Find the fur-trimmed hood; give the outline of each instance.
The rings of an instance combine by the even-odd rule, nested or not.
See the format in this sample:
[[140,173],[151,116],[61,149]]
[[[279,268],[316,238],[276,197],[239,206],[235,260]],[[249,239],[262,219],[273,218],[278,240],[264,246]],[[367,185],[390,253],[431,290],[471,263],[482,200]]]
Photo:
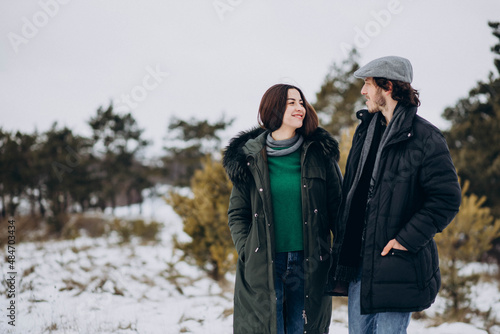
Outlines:
[[[230,140],[229,144],[225,149],[223,159],[223,165],[230,179],[235,186],[244,185],[251,181],[252,176],[247,164],[248,157],[258,153],[264,148],[268,131],[259,127],[255,127],[247,131],[243,131]],[[314,143],[318,145],[311,145],[311,149],[319,149],[327,161],[332,161],[332,157],[338,162],[340,155],[338,142],[325,130],[319,127],[311,134],[304,138],[304,147]]]

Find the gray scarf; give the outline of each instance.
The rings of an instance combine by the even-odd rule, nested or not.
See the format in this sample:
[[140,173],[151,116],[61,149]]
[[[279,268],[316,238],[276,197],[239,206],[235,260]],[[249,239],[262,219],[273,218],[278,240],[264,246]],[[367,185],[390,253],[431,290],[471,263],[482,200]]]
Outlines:
[[[266,151],[268,156],[284,156],[294,152],[300,147],[304,140],[302,136],[298,134],[291,138],[283,140],[273,140],[271,133],[269,133],[266,140]],[[285,148],[283,149],[273,149],[275,148]]]
[[[379,169],[380,165],[381,152],[385,147],[387,143],[394,135],[396,133],[401,129],[402,124],[405,120],[406,114],[403,109],[405,109],[399,102],[394,111],[393,116],[386,129],[381,139],[378,149],[370,183],[370,189],[374,187],[376,179],[375,178],[378,174]],[[380,111],[380,118],[384,116],[382,114]],[[368,201],[371,199],[369,197]]]

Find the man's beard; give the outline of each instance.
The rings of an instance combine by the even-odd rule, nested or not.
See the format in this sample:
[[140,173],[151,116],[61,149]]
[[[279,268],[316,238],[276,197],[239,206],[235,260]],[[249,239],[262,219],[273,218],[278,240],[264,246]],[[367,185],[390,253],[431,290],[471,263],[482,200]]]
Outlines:
[[371,113],[375,113],[381,111],[381,108],[385,106],[386,105],[386,101],[383,95],[379,93],[374,97],[373,102],[373,106],[368,108],[368,111]]

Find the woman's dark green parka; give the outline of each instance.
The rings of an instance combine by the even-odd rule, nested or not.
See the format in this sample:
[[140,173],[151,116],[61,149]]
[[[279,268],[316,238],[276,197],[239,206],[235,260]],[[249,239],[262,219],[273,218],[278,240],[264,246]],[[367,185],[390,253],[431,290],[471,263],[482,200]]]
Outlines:
[[[240,134],[231,140],[224,154],[223,164],[229,177],[234,185],[230,199],[228,214],[228,224],[238,255],[234,300],[234,333],[276,333],[276,297],[274,287],[274,229],[269,176],[266,151],[266,137],[269,132],[263,129],[257,128]],[[304,331],[310,334],[328,333],[331,315],[331,297],[324,294],[329,268],[336,264],[340,247],[338,235],[343,234],[343,227],[338,225],[336,218],[341,199],[341,175],[337,163],[339,156],[338,144],[327,131],[319,128],[304,139],[301,149],[301,170],[304,258],[303,266],[305,283]],[[330,230],[333,234],[332,243]]]

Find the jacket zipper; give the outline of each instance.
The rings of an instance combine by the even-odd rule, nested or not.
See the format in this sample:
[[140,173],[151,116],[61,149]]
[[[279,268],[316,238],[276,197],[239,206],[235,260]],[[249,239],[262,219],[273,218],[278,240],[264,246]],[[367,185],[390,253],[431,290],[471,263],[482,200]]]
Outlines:
[[[255,222],[257,230],[257,248],[253,251],[256,253],[257,253],[261,246],[260,243],[260,239],[258,223],[257,219],[258,215],[259,214],[255,213]],[[256,163],[255,167],[259,176],[260,182],[262,185],[263,183],[263,178],[261,172],[259,168]],[[263,209],[265,212],[264,208],[264,204],[265,202],[263,198],[263,194],[261,194],[261,196],[263,204]],[[259,192],[262,192],[260,189],[259,190]]]
[[257,253],[260,247],[260,238],[259,234],[258,219],[258,215],[256,212],[254,215],[254,222],[257,234],[257,246],[254,252]]
[[[309,143],[303,146],[303,155],[301,156],[301,183],[305,186],[304,168],[302,168],[304,166],[305,158],[307,154],[308,149],[312,143]],[[304,321],[304,325],[307,325],[308,321],[307,320],[307,316],[305,308],[304,308],[302,313],[302,317]],[[304,199],[305,191],[302,185],[301,184],[302,190],[302,200]],[[306,239],[307,228],[304,232],[304,234],[303,238]],[[303,216],[303,217],[303,221],[306,221],[307,218]],[[320,260],[321,258],[321,246],[320,248]],[[304,252],[304,256],[308,256],[309,255]],[[306,210],[305,211],[303,207],[303,215]],[[305,240],[304,241],[304,246],[305,244]],[[304,203],[304,201],[301,202]],[[305,246],[304,249],[306,249]],[[307,291],[304,292],[307,293]]]

